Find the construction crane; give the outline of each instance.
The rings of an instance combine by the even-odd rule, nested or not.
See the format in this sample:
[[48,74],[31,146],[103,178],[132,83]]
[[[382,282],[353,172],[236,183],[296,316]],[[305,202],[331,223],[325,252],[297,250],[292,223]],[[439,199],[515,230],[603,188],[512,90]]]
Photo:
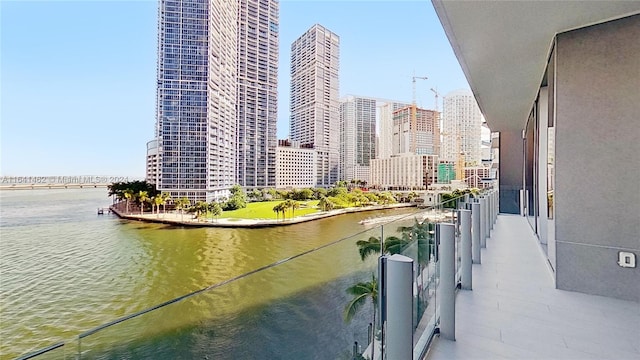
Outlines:
[[436,152],[439,156],[440,154],[440,145],[441,147],[440,131],[442,131],[442,126],[441,122],[442,118],[440,113],[439,110],[439,103],[438,98],[440,94],[437,90],[437,86],[436,89],[432,88],[430,90],[434,93],[435,97],[435,115],[437,118],[437,124],[439,129],[438,138],[438,148]]
[[435,111],[438,112],[439,103],[438,100],[439,95],[440,95],[438,91],[437,90],[437,86],[436,89],[432,88],[430,90],[434,93],[435,97]]
[[416,93],[416,79],[428,80],[428,77],[415,76],[415,71],[412,77],[413,96],[412,100],[411,117],[411,126],[410,130],[411,136],[411,143],[410,152],[415,153],[416,151],[417,116]]

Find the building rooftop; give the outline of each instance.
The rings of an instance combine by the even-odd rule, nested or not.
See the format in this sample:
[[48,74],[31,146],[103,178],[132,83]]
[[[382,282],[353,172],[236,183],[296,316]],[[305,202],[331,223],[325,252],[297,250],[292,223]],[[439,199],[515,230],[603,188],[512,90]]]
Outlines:
[[550,269],[542,249],[527,222],[526,218],[516,215],[500,215],[485,249],[482,249],[481,264],[473,264],[473,290],[460,290],[456,297],[456,342],[436,337],[426,358],[430,360],[451,359],[497,359],[501,358],[520,359],[640,359],[640,303],[555,289]]

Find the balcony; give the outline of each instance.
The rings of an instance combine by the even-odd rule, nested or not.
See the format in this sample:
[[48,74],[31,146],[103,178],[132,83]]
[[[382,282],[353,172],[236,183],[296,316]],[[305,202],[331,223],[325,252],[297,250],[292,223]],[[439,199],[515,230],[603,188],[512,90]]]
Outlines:
[[515,215],[500,215],[481,255],[481,264],[473,264],[473,290],[460,290],[456,297],[456,341],[448,341],[436,335],[426,358],[430,360],[451,359],[496,359],[500,358],[521,359],[527,358],[546,359],[639,359],[640,353],[640,303],[555,289],[551,272],[545,256],[525,218]]

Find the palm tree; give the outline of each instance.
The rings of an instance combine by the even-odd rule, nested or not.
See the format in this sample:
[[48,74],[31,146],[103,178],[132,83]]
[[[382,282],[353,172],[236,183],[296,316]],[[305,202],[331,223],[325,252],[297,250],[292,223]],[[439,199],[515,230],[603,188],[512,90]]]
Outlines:
[[126,212],[128,215],[129,211],[129,201],[134,198],[135,194],[133,190],[129,189],[125,189],[127,190],[124,190],[123,194],[126,201]]
[[300,208],[300,203],[297,201],[291,201],[289,207],[291,208],[292,212],[292,218],[296,217],[295,216],[295,210]]
[[417,261],[419,265],[419,283],[422,288],[423,280],[423,271],[426,266],[428,266],[430,260],[432,247],[435,241],[433,235],[435,231],[435,224],[427,222],[426,221],[421,223],[415,218],[415,222],[413,226],[403,226],[398,228],[398,231],[402,233],[403,240],[408,244],[416,242],[417,248]]
[[204,212],[205,216],[206,216],[208,208],[208,204],[206,202],[202,201],[198,201],[195,205],[194,207],[195,215],[198,220],[200,220],[200,217]]
[[[380,248],[381,242],[379,237],[372,236],[367,240],[360,240],[355,243],[359,249],[359,253],[362,260],[363,261],[369,256],[373,254],[380,254]],[[390,236],[386,238],[383,244],[383,254],[396,254],[401,252],[407,246],[408,242],[403,239],[394,236]]]
[[216,217],[216,223],[218,220],[218,216],[222,214],[222,208],[220,204],[214,201],[212,201],[212,202],[208,204],[208,209],[212,214],[212,215]]
[[285,202],[281,202],[274,206],[273,211],[276,212],[278,218],[278,215],[281,211],[283,214],[283,221],[286,217],[286,211],[287,207],[286,204],[286,200]]
[[138,201],[140,205],[140,209],[141,215],[143,214],[144,204],[150,200],[149,196],[147,191],[140,191],[138,194]]
[[330,199],[325,196],[322,196],[318,204],[318,205],[322,211],[328,211],[332,210],[335,206],[335,205]]
[[189,199],[186,197],[182,197],[175,201],[175,207],[180,211],[181,217],[181,221],[183,221],[183,218],[184,208],[188,206],[190,203]]
[[[367,299],[371,299],[373,311],[372,312],[372,319],[373,329],[375,329],[376,313],[376,309],[378,293],[377,279],[372,274],[372,280],[368,282],[360,282],[346,289],[347,294],[354,296],[344,309],[343,315],[345,322],[349,323],[361,307],[365,304]],[[374,358],[374,352],[375,346],[372,347],[372,358]],[[375,342],[375,336],[373,341]]]
[[172,200],[171,196],[170,194],[166,192],[162,192],[160,195],[160,196],[162,199],[163,200],[161,204],[163,207],[163,213],[166,213],[166,204],[167,202]]
[[157,195],[152,198],[152,204],[155,204],[157,217],[159,217],[159,211],[160,205],[164,205],[165,201],[165,200],[160,194],[158,195]]

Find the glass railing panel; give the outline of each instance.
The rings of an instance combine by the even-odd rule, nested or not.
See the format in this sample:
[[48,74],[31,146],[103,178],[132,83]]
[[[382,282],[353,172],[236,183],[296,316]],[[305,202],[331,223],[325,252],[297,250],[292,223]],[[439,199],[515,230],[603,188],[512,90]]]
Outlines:
[[[357,284],[377,284],[377,259],[381,252],[404,254],[414,260],[414,291],[413,302],[414,350],[421,354],[438,322],[438,292],[439,280],[438,245],[435,239],[436,222],[456,222],[455,210],[458,206],[458,199],[449,199],[444,203],[406,215],[377,218],[370,222],[353,223],[356,235],[329,243],[301,254],[290,256],[252,272],[186,295],[81,334],[77,343],[50,350],[51,354],[63,354],[54,358],[98,359],[123,358],[152,358],[156,359],[197,358],[235,359],[240,358],[271,358],[288,359],[311,358],[351,359],[356,354],[365,352],[370,356],[373,342],[380,332],[372,296],[377,289],[372,287],[371,294],[364,294],[365,301],[354,311],[350,321],[345,321],[345,310],[356,296],[346,290]],[[460,257],[456,250],[457,270],[460,266]],[[380,354],[379,348],[374,348],[375,358]]]
[[[456,284],[459,284],[461,281],[461,275],[462,271],[461,270],[462,264],[461,237],[459,217],[459,211],[454,209],[452,216],[452,222],[455,227],[455,254]],[[463,204],[459,204],[459,206],[463,206]]]
[[[436,297],[438,282],[437,249],[435,238],[436,223],[444,220],[450,211],[441,207],[432,207],[420,211],[383,225],[383,231],[388,245],[385,246],[387,255],[398,253],[412,259],[414,264],[413,295],[413,310],[414,348],[420,352],[426,345],[425,338],[432,334],[437,324],[436,310],[437,306]],[[398,241],[402,246],[393,246]]]
[[[257,271],[217,285],[177,300],[93,330],[80,335],[80,359],[140,358],[168,359],[187,358],[213,358],[217,359],[262,358],[294,359],[313,358],[352,359],[354,351],[363,352],[371,341],[374,333],[369,324],[374,322],[374,304],[372,297],[376,291],[377,258],[379,254],[375,250],[376,241],[381,235],[381,227],[361,225],[363,230],[356,235],[278,262]],[[364,299],[360,305],[352,308],[352,316],[345,320],[345,310],[359,294]],[[363,285],[356,291],[346,291],[358,284]],[[370,292],[358,293],[371,284]]]
[[16,359],[19,360],[35,359],[42,360],[69,360],[76,359],[77,351],[77,344],[76,340],[70,340],[66,342],[60,342],[33,352],[24,355]]

